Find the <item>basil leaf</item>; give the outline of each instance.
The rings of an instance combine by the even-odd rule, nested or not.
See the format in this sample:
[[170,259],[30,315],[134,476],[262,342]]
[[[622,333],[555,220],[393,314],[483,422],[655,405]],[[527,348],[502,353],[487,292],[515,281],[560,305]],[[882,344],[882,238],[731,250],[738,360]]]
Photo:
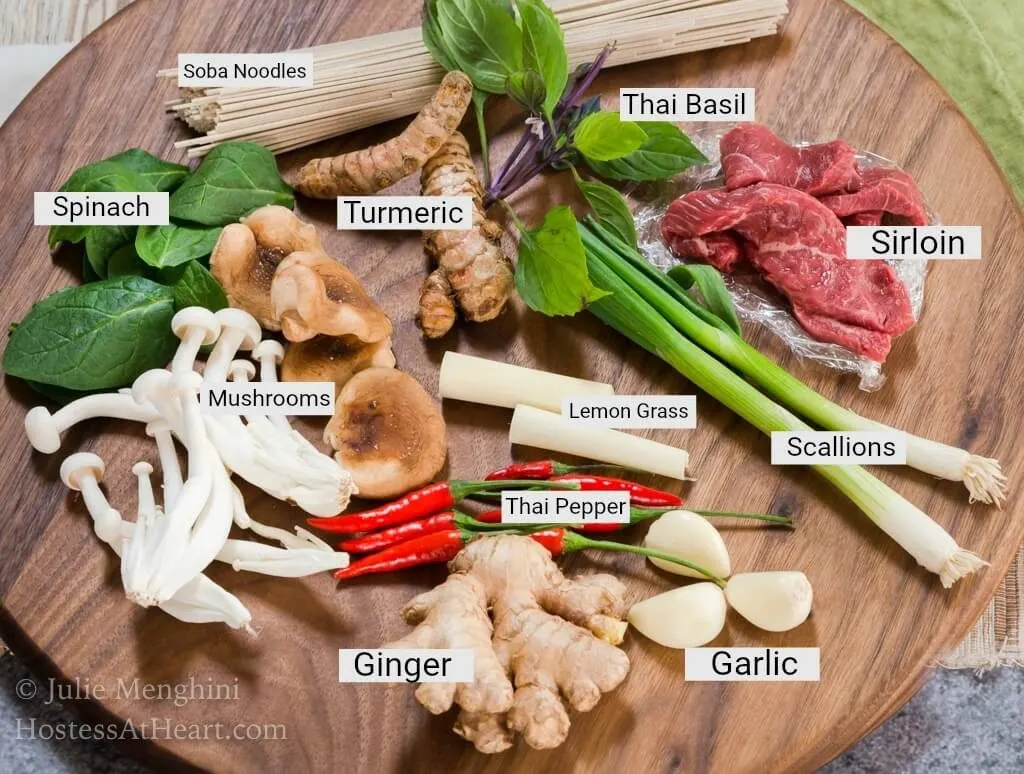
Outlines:
[[190,306],[201,306],[214,311],[227,307],[228,303],[224,290],[210,272],[198,261],[193,260],[183,266],[174,270],[181,273],[171,286],[173,291],[175,308],[179,310]]
[[511,73],[506,80],[505,92],[530,112],[536,114],[541,113],[544,108],[546,88],[541,76],[531,70]]
[[13,376],[73,390],[109,389],[129,385],[142,371],[165,365],[176,349],[177,340],[169,328],[174,311],[173,295],[170,289],[140,277],[122,277],[61,290],[36,303],[10,336],[3,358],[3,370]]
[[539,74],[546,89],[546,96],[543,103],[543,112],[550,118],[564,91],[568,78],[568,58],[561,28],[552,11],[541,0],[517,0],[516,5],[519,13],[523,42],[523,63],[525,68]]
[[275,158],[270,151],[254,143],[235,141],[225,143],[213,149],[198,167],[170,197],[170,215],[175,218],[209,226],[224,226],[236,221],[253,210],[265,205],[274,204],[293,207],[294,199],[290,188],[279,175]]
[[668,271],[666,275],[686,290],[696,284],[704,300],[704,306],[723,321],[742,338],[742,328],[734,307],[733,299],[726,288],[721,274],[713,266],[702,264],[679,264]]
[[[140,175],[132,169],[118,162],[108,159],[84,166],[75,171],[59,190],[63,192],[148,192],[154,190],[150,181]],[[91,226],[85,225],[59,225],[49,227],[48,242],[51,252],[62,242],[76,243],[83,240]]]
[[589,114],[580,122],[573,135],[574,146],[589,161],[608,161],[626,157],[638,150],[647,141],[647,135],[638,123],[630,121],[621,121],[618,113],[603,111]]
[[135,241],[136,226],[93,226],[88,228],[85,238],[85,248],[86,260],[97,277],[104,278],[108,276],[107,265],[113,253],[125,245],[131,244]]
[[461,70],[469,76],[476,88],[487,93],[503,94],[507,75],[523,70],[522,34],[506,3],[495,0],[445,0],[436,4],[438,23],[446,50]]
[[598,221],[629,246],[636,247],[637,239],[633,216],[625,199],[617,190],[597,180],[584,180],[577,177],[577,184],[595,214]]
[[152,186],[147,190],[164,191],[171,191],[180,185],[189,176],[189,167],[165,161],[139,148],[133,148],[109,158],[108,161],[119,163],[135,172]]
[[616,180],[645,181],[666,179],[694,165],[707,163],[707,159],[675,125],[667,122],[644,122],[640,125],[647,138],[640,147],[628,156],[612,160],[603,161],[591,156],[587,156],[587,162],[591,169],[600,176]]
[[522,229],[519,236],[518,260],[515,272],[515,285],[520,296],[530,308],[548,316],[573,315],[583,309],[586,304],[599,299],[609,294],[591,284],[588,274],[585,255],[576,220],[569,206],[561,205],[548,212],[539,228],[534,230]]
[[438,0],[424,0],[422,11],[421,35],[424,44],[428,51],[445,71],[450,71],[458,69],[454,59],[448,51],[437,16],[437,6]]
[[173,224],[139,227],[135,242],[135,248],[142,261],[151,266],[158,268],[177,266],[210,254],[220,235],[221,227],[208,228]]

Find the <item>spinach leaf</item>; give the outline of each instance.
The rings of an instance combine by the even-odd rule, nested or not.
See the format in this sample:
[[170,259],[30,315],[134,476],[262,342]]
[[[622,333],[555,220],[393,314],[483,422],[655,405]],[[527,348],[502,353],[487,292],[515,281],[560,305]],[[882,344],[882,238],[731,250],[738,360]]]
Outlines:
[[446,0],[436,4],[438,26],[448,54],[463,72],[468,75],[477,89],[488,93],[503,94],[507,75],[523,70],[523,36],[507,4],[497,0]]
[[639,124],[647,138],[640,147],[626,157],[609,160],[601,160],[588,155],[586,160],[591,169],[600,176],[616,180],[643,181],[666,179],[696,164],[706,163],[707,159],[675,125],[667,122],[644,122]]
[[598,180],[584,180],[576,176],[577,185],[593,210],[598,221],[629,246],[636,247],[637,239],[633,216],[625,199],[617,190]]
[[736,313],[732,298],[725,286],[722,276],[714,267],[703,264],[680,264],[667,271],[668,277],[687,290],[695,284],[704,300],[704,306],[723,321],[742,338],[743,334],[741,325]]
[[532,114],[539,114],[543,111],[546,97],[546,89],[543,79],[533,69],[510,74],[506,79],[505,92]]
[[621,121],[618,113],[601,111],[586,116],[579,124],[575,130],[573,137],[574,146],[589,161],[608,161],[628,157],[640,148],[649,139],[641,125],[631,121]]
[[105,278],[108,274],[107,264],[114,252],[125,245],[133,243],[135,239],[136,227],[132,226],[93,226],[88,228],[85,238],[85,252],[87,261],[95,274],[100,278]]
[[522,30],[524,67],[539,74],[546,89],[546,96],[543,103],[543,113],[550,118],[565,88],[568,77],[568,58],[562,32],[558,22],[552,11],[540,0],[516,0]]
[[135,248],[142,261],[151,266],[161,268],[180,265],[210,254],[220,235],[221,227],[209,228],[174,224],[157,226],[140,226],[135,241]]
[[140,259],[136,250],[134,243],[127,243],[116,249],[110,256],[107,263],[107,278],[134,276],[146,277],[150,279],[155,279],[150,269]]
[[198,167],[170,197],[170,217],[210,226],[223,226],[236,221],[256,208],[270,204],[293,206],[294,199],[290,188],[279,175],[274,155],[262,146],[247,142],[228,142],[213,149]]
[[47,399],[57,404],[62,406],[80,398],[99,391],[87,391],[71,390],[64,388],[39,382],[28,380],[27,383],[32,389]]
[[221,286],[208,270],[198,261],[194,260],[175,270],[181,272],[171,286],[173,291],[175,308],[179,310],[189,306],[201,306],[214,311],[227,307],[228,303],[224,291]]
[[133,148],[109,158],[107,161],[116,162],[132,170],[148,182],[151,188],[146,190],[165,191],[171,191],[180,185],[189,175],[189,167],[165,161],[139,148]]
[[590,283],[585,255],[576,220],[569,206],[561,205],[549,211],[538,229],[530,230],[524,228],[520,230],[518,260],[515,272],[515,282],[518,293],[530,308],[549,316],[558,315],[573,315],[583,309],[586,304],[599,299],[609,294]]
[[61,290],[37,303],[11,334],[3,358],[3,370],[10,375],[72,390],[91,390],[115,388],[130,384],[142,371],[164,365],[174,353],[178,341],[169,328],[174,311],[172,290],[141,277],[121,277]]
[[[149,181],[132,169],[118,162],[108,159],[84,166],[75,171],[59,191],[69,192],[147,192],[155,190]],[[62,242],[76,243],[83,240],[91,226],[83,225],[56,225],[49,228],[48,242],[51,252]]]

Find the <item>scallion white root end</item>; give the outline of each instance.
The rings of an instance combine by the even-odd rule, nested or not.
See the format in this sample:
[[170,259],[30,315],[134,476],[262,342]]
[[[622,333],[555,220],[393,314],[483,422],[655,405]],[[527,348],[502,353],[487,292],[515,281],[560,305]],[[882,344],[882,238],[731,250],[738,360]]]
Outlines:
[[976,455],[969,455],[967,460],[963,467],[962,474],[963,481],[969,492],[969,499],[970,503],[979,502],[995,505],[1001,508],[1006,496],[1006,485],[1007,479],[996,459],[983,457]]
[[947,560],[939,570],[940,582],[944,588],[950,588],[956,581],[989,565],[989,563],[970,551],[959,547]]

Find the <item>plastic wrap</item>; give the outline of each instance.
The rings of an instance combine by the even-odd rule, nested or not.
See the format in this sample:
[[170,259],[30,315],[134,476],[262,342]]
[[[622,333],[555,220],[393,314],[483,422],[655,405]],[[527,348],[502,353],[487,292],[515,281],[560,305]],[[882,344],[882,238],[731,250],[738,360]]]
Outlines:
[[[819,363],[835,370],[859,375],[859,388],[869,392],[879,389],[885,382],[881,364],[837,344],[822,342],[813,338],[798,324],[780,295],[753,275],[723,275],[741,321],[761,324],[782,340],[794,354],[803,359]],[[713,128],[688,132],[689,136],[709,160],[708,164],[692,168],[671,181],[659,184],[645,192],[647,200],[635,213],[639,247],[648,260],[663,271],[680,262],[660,237],[660,223],[669,203],[683,193],[697,189],[723,186],[724,179],[720,165],[719,140],[735,125],[721,124]],[[928,265],[926,260],[904,260],[887,261],[908,290],[915,319],[919,321],[923,304],[925,279]],[[882,167],[898,167],[894,162],[868,152],[857,151],[857,159],[861,168]],[[926,207],[930,225],[941,225],[934,213]],[[786,140],[797,147],[807,146],[812,142]]]

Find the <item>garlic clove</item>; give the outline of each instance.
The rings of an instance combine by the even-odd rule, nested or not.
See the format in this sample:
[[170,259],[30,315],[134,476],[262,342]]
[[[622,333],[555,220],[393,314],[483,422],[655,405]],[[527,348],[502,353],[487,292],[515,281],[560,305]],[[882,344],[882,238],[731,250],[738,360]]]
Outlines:
[[810,613],[813,595],[809,580],[802,571],[773,571],[769,572],[741,573],[734,576],[728,581],[725,590],[725,597],[731,607],[752,624],[766,631],[781,632],[795,628],[805,621]]
[[700,647],[713,640],[724,628],[726,617],[726,599],[721,589],[715,583],[703,582],[674,589],[644,600],[632,606],[627,617],[630,624],[648,638],[666,647],[675,648]]
[[[708,520],[692,512],[684,510],[668,511],[652,523],[645,540],[646,546],[687,560],[721,578],[727,578],[731,572],[731,561],[725,544],[720,534]],[[651,562],[656,566],[671,573],[703,579],[705,576],[687,567],[666,560],[650,557]]]

